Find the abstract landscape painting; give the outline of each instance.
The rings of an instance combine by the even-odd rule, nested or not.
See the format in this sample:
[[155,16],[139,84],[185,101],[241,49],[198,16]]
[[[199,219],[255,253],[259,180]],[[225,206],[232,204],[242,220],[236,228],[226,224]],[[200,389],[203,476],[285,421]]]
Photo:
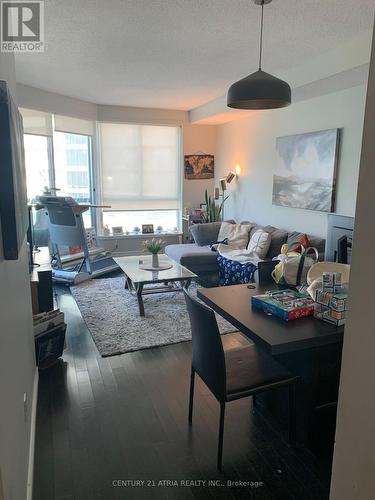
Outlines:
[[184,159],[185,167],[185,179],[207,179],[214,178],[214,156],[206,154],[197,154],[193,155],[185,155]]
[[273,179],[273,204],[282,206],[327,212],[333,212],[335,203],[335,186],[338,156],[340,129],[327,130],[277,138],[276,145],[278,160]]

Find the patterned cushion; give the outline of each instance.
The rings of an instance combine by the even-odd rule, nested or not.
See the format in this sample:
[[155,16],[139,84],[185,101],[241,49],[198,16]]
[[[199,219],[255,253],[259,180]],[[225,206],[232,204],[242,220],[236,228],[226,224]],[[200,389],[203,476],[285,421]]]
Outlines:
[[223,286],[248,283],[254,281],[254,274],[257,268],[254,264],[250,263],[242,264],[236,261],[231,260],[224,257],[219,254],[217,256],[217,261],[219,268],[219,272],[220,276],[219,285]]
[[247,248],[248,250],[257,256],[262,260],[266,257],[270,245],[271,239],[271,235],[265,231],[260,229],[255,231],[251,238]]

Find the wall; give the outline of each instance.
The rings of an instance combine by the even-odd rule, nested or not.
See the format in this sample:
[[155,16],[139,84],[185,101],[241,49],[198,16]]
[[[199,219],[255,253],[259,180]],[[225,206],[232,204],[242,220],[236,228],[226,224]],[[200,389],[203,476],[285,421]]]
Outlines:
[[[216,153],[216,127],[211,125],[185,125],[183,128],[183,155],[199,153],[214,154]],[[193,208],[199,208],[200,204],[204,202],[204,194],[206,188],[212,194],[215,184],[215,179],[199,180],[189,180],[184,178],[184,171],[183,174],[183,199],[184,205]]]
[[356,214],[356,220],[350,282],[349,315],[345,329],[336,434],[336,442],[334,454],[331,493],[331,500],[373,500],[375,489],[375,423],[374,362],[375,340],[373,319],[368,315],[374,306],[375,295],[374,291],[375,269],[372,265],[375,245],[374,217],[375,209],[374,187],[375,183],[375,141],[375,46],[373,42],[372,59],[367,100]]
[[[30,289],[26,241],[23,243],[18,261],[7,261],[3,260],[1,234],[0,230],[0,402],[0,475],[2,479],[4,499],[25,500],[27,492],[32,401],[36,391],[35,377],[36,375],[32,326]],[[0,78],[8,81],[14,97],[16,96],[14,61],[13,55],[5,54],[0,52]],[[27,397],[27,409],[25,415],[23,400],[25,393]]]
[[318,212],[282,207],[272,205],[273,170],[277,159],[276,155],[275,140],[280,136],[339,127],[343,129],[340,161],[337,184],[337,196],[336,213],[352,216],[354,214],[358,173],[366,87],[361,85],[338,92],[295,103],[290,107],[279,110],[253,112],[252,116],[218,126],[217,143],[217,167],[216,174],[218,178],[239,162],[242,172],[237,184],[233,183],[228,187],[230,196],[226,205],[226,216],[239,220],[254,220],[260,223],[270,224],[287,229],[293,229],[319,236],[326,236],[327,220],[326,214]]

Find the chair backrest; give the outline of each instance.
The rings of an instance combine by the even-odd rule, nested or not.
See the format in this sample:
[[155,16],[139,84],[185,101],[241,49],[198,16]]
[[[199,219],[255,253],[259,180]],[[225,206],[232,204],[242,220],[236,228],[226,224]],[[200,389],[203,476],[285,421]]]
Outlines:
[[194,369],[213,393],[218,400],[223,400],[226,393],[226,372],[224,351],[216,319],[213,311],[193,298],[185,289],[184,293],[191,324],[193,353],[192,358],[192,365]]

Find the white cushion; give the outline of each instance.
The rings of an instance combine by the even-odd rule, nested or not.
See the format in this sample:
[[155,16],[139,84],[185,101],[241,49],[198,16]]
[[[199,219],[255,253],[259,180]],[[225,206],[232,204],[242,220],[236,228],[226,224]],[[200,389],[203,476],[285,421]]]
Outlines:
[[238,249],[244,249],[247,247],[249,239],[249,233],[252,226],[247,224],[234,224],[226,222],[222,222],[219,233],[218,237],[218,241],[223,241],[224,239],[228,239],[228,244],[232,247]]
[[251,238],[247,248],[251,253],[258,256],[261,260],[265,259],[270,246],[271,240],[271,234],[268,233],[258,228],[254,233]]

